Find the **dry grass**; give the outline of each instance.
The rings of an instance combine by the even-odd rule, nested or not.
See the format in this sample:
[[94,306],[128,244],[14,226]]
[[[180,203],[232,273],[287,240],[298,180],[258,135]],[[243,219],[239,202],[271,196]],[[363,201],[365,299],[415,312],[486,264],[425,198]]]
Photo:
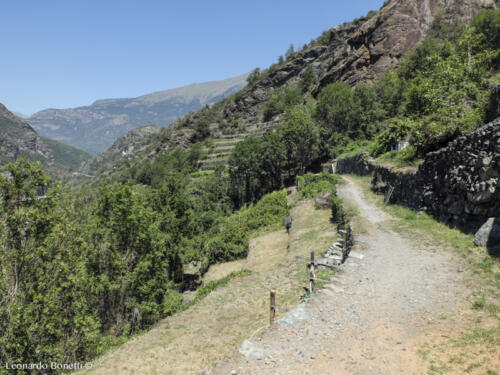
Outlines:
[[252,270],[253,274],[231,281],[228,285],[213,292],[197,304],[177,315],[163,320],[148,332],[131,340],[96,360],[92,369],[84,373],[89,374],[198,374],[213,362],[236,350],[244,339],[254,335],[268,325],[268,310],[269,290],[276,289],[277,295],[278,317],[299,303],[307,278],[306,263],[311,249],[325,250],[336,236],[333,226],[329,221],[330,210],[321,211],[314,209],[312,201],[298,202],[292,212],[294,220],[289,239],[285,230],[264,233],[251,240],[251,248],[248,259],[219,265],[212,267],[206,277],[206,281],[217,279],[244,268]]

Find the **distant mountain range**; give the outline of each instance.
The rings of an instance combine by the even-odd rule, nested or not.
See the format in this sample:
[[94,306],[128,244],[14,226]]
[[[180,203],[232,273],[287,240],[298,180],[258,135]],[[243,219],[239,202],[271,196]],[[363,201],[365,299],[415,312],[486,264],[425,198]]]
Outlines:
[[27,122],[10,112],[4,105],[0,103],[0,165],[16,160],[22,156],[32,161],[40,161],[46,171],[53,175],[76,171],[84,161],[88,160],[91,156],[87,153],[83,151],[56,141],[39,136],[36,132]]
[[66,109],[47,109],[36,113],[25,120],[41,135],[48,137],[84,150],[94,155],[111,146],[116,139],[131,129],[149,124],[166,127],[180,117],[205,105],[214,103],[240,90],[246,83],[247,73],[239,76],[223,80],[203,83],[197,83],[182,87],[153,93],[135,98],[128,98],[99,100],[88,106]]

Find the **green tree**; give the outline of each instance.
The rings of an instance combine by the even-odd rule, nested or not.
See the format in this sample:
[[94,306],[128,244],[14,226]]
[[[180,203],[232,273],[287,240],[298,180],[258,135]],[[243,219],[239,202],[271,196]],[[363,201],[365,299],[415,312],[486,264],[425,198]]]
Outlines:
[[264,121],[269,121],[275,116],[279,114],[287,111],[294,107],[295,105],[299,104],[302,99],[301,91],[298,87],[294,88],[289,88],[281,87],[274,92],[271,96],[269,100],[265,103],[263,113]]
[[254,137],[248,137],[237,144],[228,160],[231,191],[231,195],[234,203],[238,207],[247,202],[255,202],[261,196],[262,190],[261,178],[262,164],[262,141]]
[[257,67],[248,75],[247,80],[248,85],[251,86],[255,85],[260,79],[261,77],[261,72],[260,68]]
[[353,112],[353,121],[356,125],[353,131],[355,138],[363,138],[368,139],[372,138],[378,129],[380,123],[385,117],[385,111],[377,95],[374,87],[372,84],[360,83],[355,88],[353,92],[353,99],[354,103]]
[[318,96],[315,113],[316,118],[327,131],[327,136],[330,137],[333,133],[337,132],[354,133],[355,127],[354,110],[354,100],[350,86],[343,82],[338,82],[327,85],[323,88]]
[[308,65],[308,67],[307,67],[302,75],[301,80],[299,84],[300,87],[302,92],[303,93],[307,92],[315,83],[316,82],[316,78],[312,65]]
[[[5,363],[47,363],[51,361],[70,362],[95,354],[98,343],[99,323],[95,311],[89,304],[89,286],[85,264],[86,254],[78,243],[82,236],[82,229],[67,224],[66,214],[58,204],[61,189],[52,185],[51,179],[44,174],[39,163],[32,163],[20,158],[17,162],[5,165],[2,170],[6,175],[0,175],[0,299],[0,362]],[[18,371],[23,374],[28,372]]]
[[388,117],[393,117],[398,115],[401,111],[404,100],[405,83],[394,70],[383,74],[378,77],[375,83],[375,89],[377,96],[381,102]]
[[262,140],[262,163],[263,183],[266,187],[266,192],[281,189],[283,185],[283,174],[286,164],[286,150],[282,139],[279,133],[275,131],[269,131],[264,134]]
[[311,118],[310,111],[305,106],[298,106],[290,114],[284,124],[280,127],[278,131],[284,145],[287,162],[287,168],[289,176],[302,175],[305,170],[318,155],[320,139],[319,138],[319,129]]

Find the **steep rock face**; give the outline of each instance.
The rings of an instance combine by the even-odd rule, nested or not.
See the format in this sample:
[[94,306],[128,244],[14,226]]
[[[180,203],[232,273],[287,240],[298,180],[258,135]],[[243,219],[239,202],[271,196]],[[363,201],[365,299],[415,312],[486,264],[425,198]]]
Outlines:
[[22,156],[34,159],[39,159],[45,161],[48,165],[52,165],[54,161],[54,156],[52,151],[43,141],[30,125],[10,112],[4,105],[0,103],[0,162],[4,163],[9,161],[13,161]]
[[249,90],[227,105],[224,111],[225,118],[229,119],[237,113],[248,123],[256,123],[262,120],[263,103],[269,99],[275,89],[284,85],[291,85],[299,80],[306,67],[311,63],[318,78],[318,84],[312,94],[317,95],[325,85],[338,81],[343,81],[353,85],[361,81],[374,79],[379,74],[390,70],[399,65],[401,57],[423,40],[430,25],[438,12],[445,11],[454,22],[466,22],[487,5],[495,2],[491,0],[391,0],[377,14],[362,24],[354,23],[346,23],[330,29],[330,40],[326,46],[317,46],[303,51],[265,76]]
[[16,116],[0,103],[0,165],[16,160],[22,156],[32,161],[40,161],[42,165],[49,174],[54,175],[59,175],[79,168],[82,162],[89,159],[90,155],[81,150],[72,147],[44,137],[40,137],[28,123]]
[[97,154],[107,148],[119,137],[135,127],[147,124],[154,124],[165,127],[169,125],[180,117],[207,104],[216,102],[241,89],[246,83],[247,74],[223,80],[190,85],[170,90],[161,91],[135,98],[98,100],[91,105],[77,108],[61,109],[49,109],[36,113],[27,119],[31,126],[42,135],[71,145],[82,149],[93,154]]
[[372,18],[355,30],[339,48],[335,49],[328,71],[321,78],[316,93],[327,84],[338,81],[344,81],[352,85],[362,80],[372,79],[379,74],[390,70],[398,65],[401,58],[424,38],[427,30],[438,11],[445,11],[456,21],[461,22],[468,21],[484,6],[494,1],[468,0],[394,0],[385,5],[380,11],[378,15]]

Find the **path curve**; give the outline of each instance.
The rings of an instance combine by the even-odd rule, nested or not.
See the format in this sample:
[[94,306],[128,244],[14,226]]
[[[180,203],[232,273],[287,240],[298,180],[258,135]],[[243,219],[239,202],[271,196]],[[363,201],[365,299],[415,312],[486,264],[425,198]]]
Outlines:
[[339,188],[339,195],[356,203],[365,223],[373,228],[356,237],[355,251],[332,281],[309,302],[299,307],[305,319],[296,321],[294,325],[277,325],[263,334],[261,338],[244,342],[243,350],[217,363],[210,369],[205,370],[205,374],[279,374],[352,375],[427,374],[426,365],[417,353],[423,343],[448,334],[448,322],[441,319],[445,315],[457,316],[465,302],[464,288],[457,264],[452,255],[444,251],[438,252],[423,248],[423,244],[390,230],[390,216],[367,201],[358,187],[349,178],[343,178],[348,182]]

